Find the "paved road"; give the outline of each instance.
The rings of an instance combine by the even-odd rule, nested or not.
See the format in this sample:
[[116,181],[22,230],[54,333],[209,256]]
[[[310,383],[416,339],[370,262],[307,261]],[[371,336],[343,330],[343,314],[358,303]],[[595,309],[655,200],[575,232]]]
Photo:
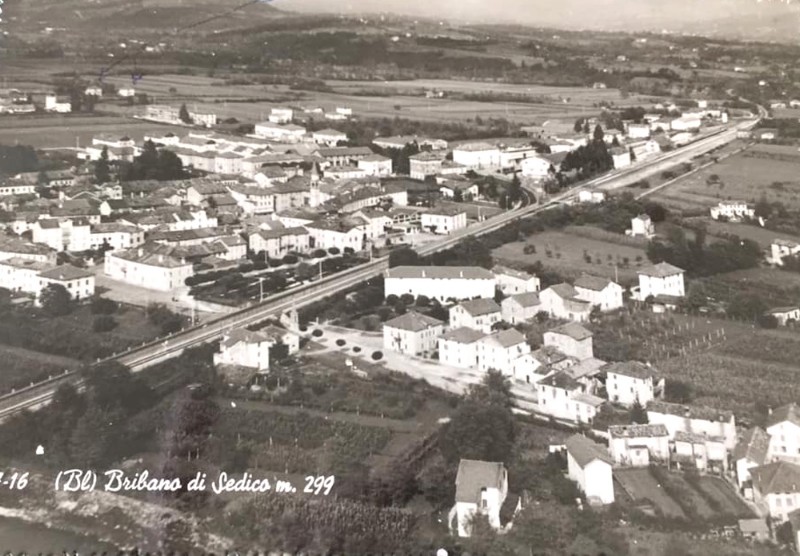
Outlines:
[[[189,347],[216,340],[230,329],[255,324],[347,289],[380,274],[388,268],[388,257],[384,257],[355,268],[316,281],[290,292],[278,294],[261,303],[255,303],[243,309],[207,322],[199,327],[188,329],[110,358],[128,366],[135,372],[177,356]],[[540,205],[525,205],[459,231],[436,242],[419,247],[418,254],[425,256],[447,249],[469,236],[479,236],[501,228],[511,222],[537,213],[574,198],[582,189],[609,191],[623,187],[678,164],[689,161],[698,156],[734,140],[738,130],[753,128],[759,120],[752,119],[712,133],[680,149],[659,155],[641,164],[607,174],[551,197]],[[59,384],[67,380],[78,382],[77,375],[68,374],[56,381],[0,397],[0,420],[26,409],[34,409],[48,403]]]

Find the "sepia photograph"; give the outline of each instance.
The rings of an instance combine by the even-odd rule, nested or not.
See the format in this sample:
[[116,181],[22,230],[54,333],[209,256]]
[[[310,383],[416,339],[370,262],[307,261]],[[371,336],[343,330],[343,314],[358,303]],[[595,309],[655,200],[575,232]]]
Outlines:
[[0,0],[0,556],[788,556],[800,554],[800,3],[787,0],[207,0]]

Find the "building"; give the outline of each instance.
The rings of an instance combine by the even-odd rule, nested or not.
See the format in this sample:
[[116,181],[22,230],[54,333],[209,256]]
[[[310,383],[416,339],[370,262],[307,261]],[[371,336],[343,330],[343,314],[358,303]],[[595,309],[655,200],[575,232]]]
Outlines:
[[800,407],[794,402],[769,411],[766,424],[766,433],[770,438],[768,456],[768,461],[783,460],[800,464]]
[[723,474],[727,471],[728,454],[724,444],[724,438],[717,436],[709,436],[703,433],[678,431],[674,434],[673,441],[672,463],[679,469],[690,469],[702,472],[711,472]]
[[626,131],[629,138],[634,139],[649,139],[651,134],[651,129],[649,124],[645,123],[640,124],[634,123],[628,123],[626,126]]
[[627,235],[634,237],[642,237],[649,239],[655,236],[655,227],[649,215],[645,214],[641,214],[631,220],[631,228],[627,231]]
[[770,249],[770,255],[769,262],[776,265],[781,266],[783,265],[783,258],[788,256],[793,257],[800,254],[800,244],[793,241],[781,239],[777,239],[772,242]]
[[287,124],[283,125],[267,121],[255,124],[254,129],[254,134],[258,137],[270,140],[289,143],[296,143],[302,140],[306,133],[306,129],[300,126],[293,124]]
[[86,299],[95,294],[95,277],[91,272],[67,264],[58,266],[34,260],[13,257],[0,261],[0,286],[14,292],[29,293],[37,300],[44,289],[53,283],[64,287],[73,299],[77,300]]
[[606,382],[606,389],[609,400],[627,407],[631,407],[638,401],[642,407],[646,407],[651,400],[661,397],[664,391],[665,378],[661,377],[648,365],[634,361],[612,363],[604,369],[607,377]]
[[674,131],[686,131],[697,130],[701,127],[702,123],[701,117],[697,114],[684,114],[684,115],[671,121],[670,128]]
[[433,233],[447,235],[467,227],[467,214],[465,210],[455,207],[450,208],[438,209],[432,209],[421,214],[421,226],[423,230],[427,230]]
[[312,133],[312,138],[315,143],[329,147],[334,147],[338,146],[340,142],[347,142],[348,139],[346,134],[342,132],[328,128],[322,130],[316,131]]
[[250,331],[245,328],[237,328],[226,333],[220,343],[220,351],[214,354],[213,360],[215,365],[220,366],[226,365],[250,368],[259,371],[268,370],[270,366],[270,350],[277,342],[269,335],[259,331]]
[[367,176],[375,176],[384,177],[392,175],[392,159],[378,154],[371,154],[359,159],[357,162],[358,169],[364,171]]
[[449,313],[449,323],[451,328],[468,327],[479,331],[488,334],[492,331],[494,326],[502,320],[501,307],[492,298],[477,298],[464,301],[450,308]]
[[658,400],[653,400],[646,406],[649,424],[665,424],[672,438],[679,431],[700,433],[715,437],[723,437],[726,449],[731,450],[735,448],[737,441],[735,418],[732,412],[697,406],[688,406],[665,402]]
[[800,465],[782,461],[770,463],[750,469],[750,473],[752,480],[754,501],[759,508],[770,515],[772,519],[781,522],[787,520],[789,514],[800,508]]
[[612,466],[613,462],[604,447],[581,435],[573,435],[565,441],[568,465],[568,475],[571,480],[577,483],[578,487],[584,494],[590,504],[605,505],[614,503],[614,492]]
[[69,99],[62,97],[58,97],[52,93],[45,96],[45,105],[44,107],[45,111],[59,113],[70,113],[72,110],[72,106]]
[[579,298],[577,290],[571,285],[566,283],[560,283],[543,290],[539,294],[543,310],[553,317],[580,322],[588,322],[592,307],[590,302]]
[[539,278],[526,272],[499,265],[497,265],[491,269],[495,276],[497,282],[497,286],[504,295],[512,295],[524,293],[536,292],[540,292],[541,283]]
[[747,202],[737,201],[722,201],[717,206],[710,208],[710,215],[712,219],[717,220],[721,219],[734,222],[755,218],[755,209],[748,207]]
[[515,325],[531,320],[543,309],[537,292],[533,292],[512,295],[502,300],[501,305],[501,312],[502,320],[510,324]]
[[555,173],[553,172],[556,168],[552,160],[545,155],[541,154],[539,154],[523,159],[520,163],[520,169],[522,176],[536,180],[542,180]]
[[453,162],[463,165],[469,168],[476,169],[495,168],[500,167],[500,151],[498,147],[487,143],[478,142],[463,144],[454,148],[452,152],[453,156]]
[[794,323],[800,321],[800,307],[796,306],[786,306],[784,307],[777,307],[769,310],[766,314],[775,317],[776,320],[779,326],[785,326],[790,323]]
[[384,323],[383,332],[383,339],[384,349],[409,355],[424,357],[431,357],[436,350],[438,343],[438,339],[444,331],[444,323],[431,317],[413,311],[409,311]]
[[[768,542],[771,538],[771,533],[765,519],[761,518],[755,518],[751,519],[740,519],[738,522],[738,527],[741,534],[746,540],[762,542]],[[793,519],[794,512],[789,514],[789,518],[793,524],[793,529],[796,533],[799,529],[798,522]],[[796,546],[800,546],[799,542]]]
[[192,263],[185,260],[148,252],[142,247],[108,253],[105,255],[104,272],[110,278],[148,289],[167,291],[184,287],[186,278],[194,274]]
[[440,364],[461,368],[476,368],[478,364],[478,340],[484,337],[483,333],[473,328],[464,327],[452,329],[438,338],[438,352]]
[[449,514],[450,531],[461,537],[469,537],[471,533],[471,527],[472,521],[476,515],[485,515],[492,529],[500,529],[500,510],[506,498],[508,490],[508,482],[507,471],[502,463],[461,459],[459,465],[456,480],[456,487],[455,504]]
[[289,108],[283,108],[279,107],[277,108],[272,108],[269,116],[268,117],[268,121],[272,123],[279,124],[286,124],[291,122],[293,118],[293,110]]
[[309,247],[317,249],[327,249],[335,248],[340,250],[351,249],[355,251],[362,251],[366,245],[369,222],[364,218],[356,216],[341,218],[326,218],[314,221],[304,226],[309,233],[310,237]]
[[752,499],[752,482],[749,469],[767,464],[771,438],[761,427],[753,427],[744,432],[733,451],[731,460],[734,467],[738,487],[741,495],[748,499]]
[[537,382],[537,401],[540,412],[558,419],[576,423],[584,423],[591,424],[600,408],[604,404],[605,400],[586,392],[586,387],[563,369]]
[[531,349],[525,337],[515,329],[509,329],[495,332],[484,336],[477,341],[477,366],[479,370],[484,371],[494,370],[499,371],[504,375],[529,383],[532,382],[532,374],[537,365],[531,354]]
[[282,226],[269,229],[262,229],[249,234],[248,239],[248,247],[254,253],[263,253],[268,257],[272,259],[280,259],[292,252],[305,253],[310,250],[309,243],[311,237],[308,231],[303,227],[289,227]]
[[684,270],[665,262],[661,262],[653,266],[641,269],[637,272],[639,279],[638,291],[634,292],[637,299],[643,301],[651,296],[655,297],[663,295],[675,297],[682,297],[685,295],[684,280]]
[[670,436],[664,424],[633,424],[631,425],[622,425],[610,426],[608,430],[609,436],[609,452],[616,465],[639,467],[646,467],[653,463],[668,463],[670,458]]
[[609,150],[612,158],[614,168],[619,169],[629,167],[632,163],[631,155],[630,150],[624,147],[616,147]]
[[612,311],[623,307],[623,288],[618,284],[608,279],[584,274],[575,281],[574,286],[578,298],[589,302],[592,307],[599,307],[601,311]]
[[384,275],[385,296],[394,295],[399,296],[410,294],[416,297],[420,295],[443,302],[450,300],[461,300],[477,298],[493,298],[495,293],[495,277],[490,271],[480,267],[428,266],[398,266],[387,270]]
[[110,222],[92,225],[90,231],[90,238],[91,248],[95,249],[106,246],[112,251],[114,251],[136,247],[144,243],[144,232],[136,226],[117,222]]
[[412,179],[420,180],[424,180],[429,176],[434,176],[440,173],[445,159],[443,156],[437,153],[425,151],[409,156],[409,174]]
[[543,336],[545,346],[555,348],[565,355],[575,358],[580,361],[593,358],[593,344],[592,340],[593,334],[578,323],[568,323],[546,332]]

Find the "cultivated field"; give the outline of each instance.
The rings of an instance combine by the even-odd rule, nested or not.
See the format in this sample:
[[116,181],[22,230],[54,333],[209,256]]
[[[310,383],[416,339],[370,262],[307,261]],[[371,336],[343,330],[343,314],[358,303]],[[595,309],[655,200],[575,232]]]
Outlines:
[[[493,251],[493,256],[501,262],[519,264],[532,264],[540,260],[546,267],[577,278],[582,272],[613,279],[618,271],[619,282],[630,283],[636,279],[636,269],[649,264],[646,257],[645,244],[639,244],[624,236],[589,227],[575,227],[560,231],[548,231],[528,237],[526,241],[506,244]],[[526,246],[533,246],[528,248],[529,253],[525,253]],[[531,252],[534,247],[536,252]]]
[[631,496],[634,502],[649,502],[653,504],[656,510],[665,517],[678,518],[686,517],[680,505],[669,496],[647,468],[638,469],[619,469],[614,471],[614,477],[623,488],[624,492]]
[[721,222],[714,221],[709,218],[704,220],[709,236],[714,236],[735,235],[743,239],[748,239],[754,241],[767,250],[773,241],[778,238],[800,242],[800,237],[790,235],[762,228],[756,225],[751,225],[739,223]]
[[[653,195],[650,199],[678,208],[686,210],[699,209],[715,205],[721,201],[732,199],[754,203],[763,195],[771,202],[782,202],[790,208],[800,209],[800,152],[794,147],[759,144],[681,180]],[[715,183],[714,175],[720,179]]]

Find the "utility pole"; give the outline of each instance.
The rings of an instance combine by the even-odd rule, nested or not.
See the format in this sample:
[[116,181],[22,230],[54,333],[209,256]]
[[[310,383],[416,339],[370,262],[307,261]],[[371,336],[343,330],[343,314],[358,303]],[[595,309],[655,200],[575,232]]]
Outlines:
[[263,301],[263,282],[264,278],[263,277],[259,277],[260,294],[259,299],[260,302]]
[[322,265],[322,259],[320,259],[319,264],[319,279],[321,280],[323,276]]

